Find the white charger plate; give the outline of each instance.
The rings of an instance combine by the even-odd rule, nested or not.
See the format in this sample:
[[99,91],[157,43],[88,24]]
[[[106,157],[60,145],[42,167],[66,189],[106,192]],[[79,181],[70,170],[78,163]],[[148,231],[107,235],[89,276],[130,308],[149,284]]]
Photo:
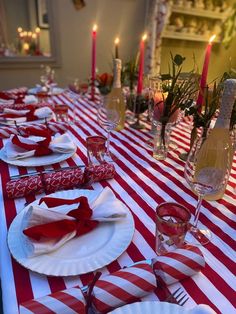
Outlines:
[[[132,240],[135,227],[132,214],[124,204],[120,201],[120,206],[126,210],[127,216],[119,221],[106,223],[101,223],[92,231],[82,236],[73,238],[56,251],[46,254],[30,258],[26,256],[23,245],[21,224],[24,213],[28,210],[31,204],[38,204],[39,200],[36,200],[25,208],[16,216],[11,225],[8,232],[8,243],[9,249],[12,255],[20,264],[26,268],[41,274],[56,276],[65,276],[78,275],[90,272],[109,264],[120,256],[127,248]],[[86,190],[70,190],[68,191],[59,191],[50,195],[54,197],[72,199],[81,196],[86,196],[90,202],[101,192]]]
[[159,314],[186,314],[190,311],[178,305],[165,302],[153,301],[146,301],[144,302],[138,302],[126,305],[122,307],[116,309],[109,313],[116,314],[154,314],[152,313]]
[[64,161],[74,155],[76,151],[76,145],[74,148],[73,152],[69,153],[59,154],[61,153],[54,153],[50,155],[42,156],[34,156],[22,159],[18,159],[14,160],[8,159],[6,152],[5,145],[0,151],[0,159],[9,164],[17,166],[31,167],[42,166],[50,165]]
[[[46,95],[51,96],[58,95],[64,92],[64,89],[57,87],[53,87],[52,92],[50,93],[45,93],[45,96],[48,96]],[[35,95],[40,94],[41,92],[39,88],[37,87],[33,87],[35,88],[32,88],[28,90],[28,94]]]

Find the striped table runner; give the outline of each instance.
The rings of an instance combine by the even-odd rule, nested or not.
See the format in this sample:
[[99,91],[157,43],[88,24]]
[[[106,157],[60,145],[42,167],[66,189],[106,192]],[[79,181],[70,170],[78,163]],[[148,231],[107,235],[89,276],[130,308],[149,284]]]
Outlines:
[[[131,129],[127,123],[125,129],[119,132],[112,132],[111,139],[111,151],[117,158],[115,165],[117,173],[114,179],[93,184],[93,188],[98,191],[107,186],[111,188],[119,199],[129,208],[133,215],[136,229],[132,242],[128,248],[118,259],[102,269],[103,274],[108,274],[116,271],[125,266],[130,265],[134,262],[154,257],[155,213],[156,206],[162,202],[167,201],[179,202],[190,209],[193,215],[197,200],[196,197],[191,191],[183,176],[184,162],[178,158],[179,154],[188,150],[191,129],[189,121],[180,123],[172,133],[172,139],[177,145],[178,149],[170,151],[165,161],[157,161],[152,156],[152,151],[146,143],[151,139],[150,126],[145,117],[141,121],[145,127],[142,131]],[[224,198],[219,201],[211,202],[203,201],[202,212],[200,216],[199,225],[208,227],[213,235],[211,243],[201,249],[206,261],[205,269],[193,277],[169,286],[170,293],[182,286],[190,298],[184,307],[191,308],[197,304],[205,303],[212,307],[217,313],[234,313],[236,304],[235,291],[236,284],[235,275],[236,271],[235,264],[235,247],[236,211],[235,203],[236,173],[236,156],[234,162],[231,177]],[[3,198],[3,192],[10,175],[24,174],[33,171],[43,169],[42,167],[28,169],[8,165],[0,160],[1,172],[1,191],[0,200],[1,204],[0,219],[1,224],[0,233],[0,270],[2,285],[5,314],[11,314],[18,313],[18,304],[68,288],[85,285],[94,278],[94,273],[71,277],[49,277],[31,272],[19,265],[10,255],[7,247],[6,238],[7,231],[13,219],[24,207],[25,202],[30,202],[34,200],[35,196],[13,200]],[[69,127],[68,131],[78,147],[76,154],[71,158],[61,163],[46,167],[46,169],[57,169],[62,167],[85,163],[87,159],[86,146],[86,137],[94,134],[106,136],[106,132],[98,124],[96,114],[97,104],[93,103],[85,96],[74,95],[71,91],[53,97],[52,102],[67,104],[70,109],[69,114],[75,123]],[[163,297],[152,294],[144,300],[156,300]],[[4,141],[0,140],[1,148]],[[43,195],[36,195],[37,199]]]

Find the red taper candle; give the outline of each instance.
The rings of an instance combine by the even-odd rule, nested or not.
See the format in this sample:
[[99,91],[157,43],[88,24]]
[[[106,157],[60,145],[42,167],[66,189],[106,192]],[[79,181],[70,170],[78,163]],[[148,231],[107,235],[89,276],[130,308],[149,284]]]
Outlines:
[[211,52],[213,40],[215,39],[216,35],[213,35],[210,39],[206,48],[205,55],[205,57],[202,71],[200,83],[200,89],[198,94],[197,103],[198,112],[201,112],[203,103],[204,90],[206,86],[207,82],[207,78],[209,65]]
[[142,94],[143,82],[144,63],[144,57],[145,47],[145,43],[147,36],[148,35],[144,34],[141,40],[140,45],[140,52],[139,65],[138,80],[137,93],[138,95]]
[[92,34],[92,57],[91,78],[92,82],[91,83],[91,99],[94,100],[95,90],[95,86],[96,68],[96,42],[97,30],[97,26],[96,23],[93,27]]

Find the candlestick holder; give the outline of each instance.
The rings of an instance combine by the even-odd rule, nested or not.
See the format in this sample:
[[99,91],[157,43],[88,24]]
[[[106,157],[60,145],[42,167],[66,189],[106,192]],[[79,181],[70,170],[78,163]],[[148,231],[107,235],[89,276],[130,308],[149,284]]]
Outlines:
[[130,94],[131,95],[127,95],[127,105],[128,109],[132,111],[134,114],[134,119],[135,119],[134,123],[130,124],[130,128],[131,127],[135,129],[143,129],[144,127],[144,125],[140,123],[140,114],[144,112],[148,109],[148,98],[146,95],[142,95]]

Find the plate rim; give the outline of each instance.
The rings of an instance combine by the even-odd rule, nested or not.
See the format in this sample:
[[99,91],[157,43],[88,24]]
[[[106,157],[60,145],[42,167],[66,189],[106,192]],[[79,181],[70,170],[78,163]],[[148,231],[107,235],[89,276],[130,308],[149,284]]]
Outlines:
[[[153,310],[147,313],[154,313],[152,312],[154,310],[166,310],[166,309],[162,307],[168,307],[171,312],[168,312],[168,313],[185,314],[189,313],[189,310],[185,308],[180,306],[181,305],[166,302],[158,301],[142,301],[140,302],[136,302],[129,304],[127,304],[115,309],[112,311],[108,312],[108,314],[127,314],[125,313],[130,314],[134,313],[132,308],[134,308],[135,312],[140,308],[141,311],[144,306],[146,311],[148,307],[153,307],[152,308],[149,309]],[[154,306],[160,307],[161,308],[154,309],[153,306],[154,303]],[[173,310],[174,310],[174,312],[172,312]],[[175,311],[178,311],[177,313]]]
[[[73,276],[85,274],[96,270],[100,268],[104,267],[112,262],[117,259],[120,255],[124,253],[132,241],[135,230],[135,225],[133,216],[131,212],[125,204],[121,201],[117,199],[126,209],[128,214],[126,217],[130,219],[128,220],[129,224],[127,229],[130,229],[128,235],[129,239],[127,240],[125,245],[114,254],[113,258],[109,257],[106,261],[102,263],[98,261],[98,266],[95,268],[90,265],[86,264],[87,270],[86,269],[82,271],[78,271],[80,267],[78,265],[76,271],[67,270],[60,273],[51,271],[50,269],[45,271],[38,270],[31,266],[26,266],[24,262],[14,254],[14,245],[10,244],[12,233],[15,234],[14,228],[16,228],[15,223],[16,225],[16,220],[20,219],[22,220],[24,214],[29,208],[33,204],[37,204],[39,200],[38,199],[29,204],[18,213],[13,220],[8,230],[7,235],[7,245],[10,253],[13,258],[22,266],[27,269],[37,273],[49,276],[59,277],[64,276]],[[64,193],[64,198],[68,193],[78,193],[74,195],[76,197],[80,195],[85,191],[86,193],[91,192],[95,194],[101,193],[101,191],[93,190],[61,190],[46,196],[56,196],[62,197]],[[77,259],[76,262],[78,264],[79,259]],[[128,236],[126,234],[124,238]],[[46,254],[50,256],[50,253]],[[14,238],[12,240],[14,243]],[[95,254],[96,252],[92,253]]]

